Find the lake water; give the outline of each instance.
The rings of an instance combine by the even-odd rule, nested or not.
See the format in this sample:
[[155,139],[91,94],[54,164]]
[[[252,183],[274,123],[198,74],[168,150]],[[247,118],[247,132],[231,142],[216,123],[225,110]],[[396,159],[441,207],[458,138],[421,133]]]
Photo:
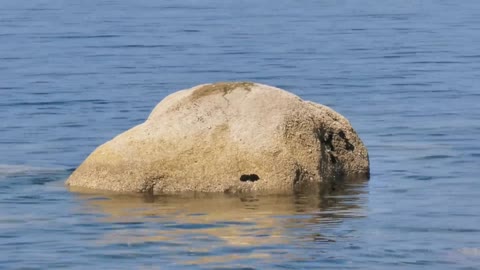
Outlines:
[[[11,269],[393,269],[480,269],[480,1],[420,1],[193,1],[120,1],[0,0],[0,269]],[[62,185],[65,179],[95,147],[144,120],[155,105],[169,93],[204,82],[249,80],[284,88],[304,98],[330,106],[350,119],[369,150],[372,176],[369,182],[349,184],[327,195],[263,196],[234,197],[225,195],[134,197],[99,194],[87,195],[70,192]]]

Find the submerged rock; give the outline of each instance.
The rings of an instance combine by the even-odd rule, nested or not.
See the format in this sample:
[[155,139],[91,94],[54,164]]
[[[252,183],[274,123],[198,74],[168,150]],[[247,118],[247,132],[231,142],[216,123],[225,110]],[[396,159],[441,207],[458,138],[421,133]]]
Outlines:
[[121,134],[96,149],[73,173],[66,182],[68,186],[120,192],[173,193],[189,191],[208,192],[246,192],[283,193],[306,188],[318,190],[322,183],[332,183],[346,177],[356,177],[365,178],[369,176],[369,162],[367,150],[347,119],[328,107],[303,100],[292,94],[280,89],[257,83],[233,82],[201,85],[169,95],[157,105],[145,122]]

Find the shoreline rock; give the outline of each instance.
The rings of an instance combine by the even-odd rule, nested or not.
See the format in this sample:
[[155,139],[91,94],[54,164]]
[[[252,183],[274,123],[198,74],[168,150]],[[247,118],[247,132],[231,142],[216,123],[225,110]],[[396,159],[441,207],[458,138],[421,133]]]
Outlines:
[[328,184],[346,178],[369,178],[369,162],[367,150],[347,119],[326,106],[303,100],[289,92],[270,86],[247,82],[224,82],[201,85],[169,95],[158,104],[145,122],[119,135],[96,149],[72,174],[65,183],[69,186],[125,193],[137,192],[155,194],[186,192],[232,192],[288,193],[300,189],[321,189],[322,184]]

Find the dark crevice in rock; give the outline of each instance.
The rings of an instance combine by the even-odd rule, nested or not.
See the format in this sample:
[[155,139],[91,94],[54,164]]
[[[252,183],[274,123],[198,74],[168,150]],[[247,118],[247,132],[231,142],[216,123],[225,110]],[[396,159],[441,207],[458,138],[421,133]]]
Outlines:
[[258,175],[256,174],[245,174],[240,176],[240,181],[245,182],[249,181],[250,182],[254,182],[259,180],[260,179]]
[[355,149],[354,145],[350,143],[348,139],[346,137],[345,133],[342,131],[341,131],[338,133],[339,137],[343,139],[345,143],[345,146],[346,150],[351,151],[353,151]]
[[[332,174],[334,177],[341,177],[345,172],[342,160],[340,159],[338,153],[334,150],[339,150],[334,147],[334,140],[338,140],[340,138],[349,143],[346,145],[347,150],[353,147],[348,141],[344,132],[340,131],[338,134],[328,130],[320,129],[316,131],[316,135],[320,143],[321,151],[321,160],[318,167],[320,175],[328,175]],[[338,148],[338,142],[337,145]]]
[[313,182],[308,180],[312,180],[309,176],[308,172],[304,170],[301,166],[297,164],[296,166],[295,175],[293,181],[293,190],[296,192],[300,192],[304,190],[311,190],[315,187],[316,183]]
[[330,151],[335,151],[335,149],[332,142],[333,140],[333,133],[329,132],[331,133],[325,134],[324,133],[322,141],[325,145],[327,150]]
[[300,168],[297,168],[295,172],[295,177],[293,181],[294,186],[295,185],[300,181],[301,177],[301,172]]
[[149,195],[153,196],[155,191],[155,186],[159,183],[160,183],[163,177],[149,177],[151,178],[147,178],[144,183],[142,188],[138,191],[141,193],[144,193],[145,195]]
[[347,139],[346,142],[346,149],[349,151],[354,151],[355,148],[354,145],[349,142],[348,141]]
[[330,162],[331,160],[332,164],[336,164],[337,162],[337,160],[335,156],[332,152],[329,152]]

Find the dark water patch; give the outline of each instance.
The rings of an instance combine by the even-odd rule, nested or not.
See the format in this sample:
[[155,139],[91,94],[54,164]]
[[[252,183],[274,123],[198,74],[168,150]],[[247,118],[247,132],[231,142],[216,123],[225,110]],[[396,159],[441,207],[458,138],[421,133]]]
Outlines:
[[68,124],[63,124],[62,126],[65,128],[79,128],[85,126],[85,124],[70,123]]
[[104,197],[91,197],[93,198],[88,198],[89,201],[100,201],[107,200],[111,200],[110,198]]
[[391,192],[396,193],[406,193],[410,190],[406,189],[394,189],[396,190],[391,190]]
[[23,88],[19,87],[10,87],[0,86],[0,90],[20,90]]
[[66,77],[76,77],[89,76],[98,75],[98,73],[92,72],[75,72],[77,73],[71,72],[50,72],[48,73],[32,73],[28,74],[28,77],[61,77],[59,78]]
[[144,225],[144,223],[142,222],[137,222],[123,221],[125,222],[121,221],[123,222],[116,222],[111,224],[114,225],[118,225],[132,227],[140,227]]
[[190,33],[197,33],[201,32],[200,30],[196,29],[185,29],[181,30],[181,32]]
[[182,224],[173,224],[165,226],[164,227],[168,229],[182,229],[186,230],[191,229],[203,229],[220,228],[225,226],[227,224],[192,224],[184,223]]
[[172,46],[173,45],[163,44],[149,44],[151,45],[143,44],[127,44],[125,45],[120,45],[100,46],[85,46],[86,48],[91,49],[107,48],[110,49],[141,49],[160,48],[171,48]]
[[95,39],[95,40],[99,39],[114,38],[121,37],[121,35],[114,35],[110,34],[100,35],[74,35],[66,34],[64,35],[48,35],[35,37],[35,38],[42,39]]
[[[401,86],[399,87],[406,86],[419,86],[417,87],[431,86],[435,84],[438,84],[438,82],[409,82],[407,83],[393,83],[390,85],[395,86]],[[413,90],[410,92],[416,93],[419,91],[417,90]]]
[[416,158],[416,160],[429,160],[446,159],[450,159],[454,157],[450,155],[443,155],[439,154],[437,155],[429,155]]
[[[65,105],[71,105],[77,103],[82,103],[103,104],[107,104],[107,102],[103,100],[95,99],[83,99],[85,100],[79,99],[81,100],[69,100],[53,101],[31,102],[6,103],[0,103],[0,106],[13,107],[37,106],[46,106]],[[43,108],[46,109],[58,109],[58,107],[49,107],[47,108]]]
[[36,185],[43,185],[48,183],[54,181],[58,180],[58,176],[52,176],[48,177],[37,177],[31,180],[31,184]]
[[405,177],[408,179],[410,179],[423,181],[427,181],[435,179],[433,176],[421,175],[410,175]]
[[442,133],[432,133],[428,134],[428,136],[435,137],[444,137],[448,136],[448,134]]
[[12,61],[25,59],[26,58],[18,57],[0,57],[0,60],[8,61]]
[[116,54],[106,53],[96,53],[94,54],[88,54],[83,57],[88,58],[108,58],[116,56],[114,55]]
[[419,65],[425,65],[448,64],[461,64],[465,62],[455,61],[413,61],[408,64]]

